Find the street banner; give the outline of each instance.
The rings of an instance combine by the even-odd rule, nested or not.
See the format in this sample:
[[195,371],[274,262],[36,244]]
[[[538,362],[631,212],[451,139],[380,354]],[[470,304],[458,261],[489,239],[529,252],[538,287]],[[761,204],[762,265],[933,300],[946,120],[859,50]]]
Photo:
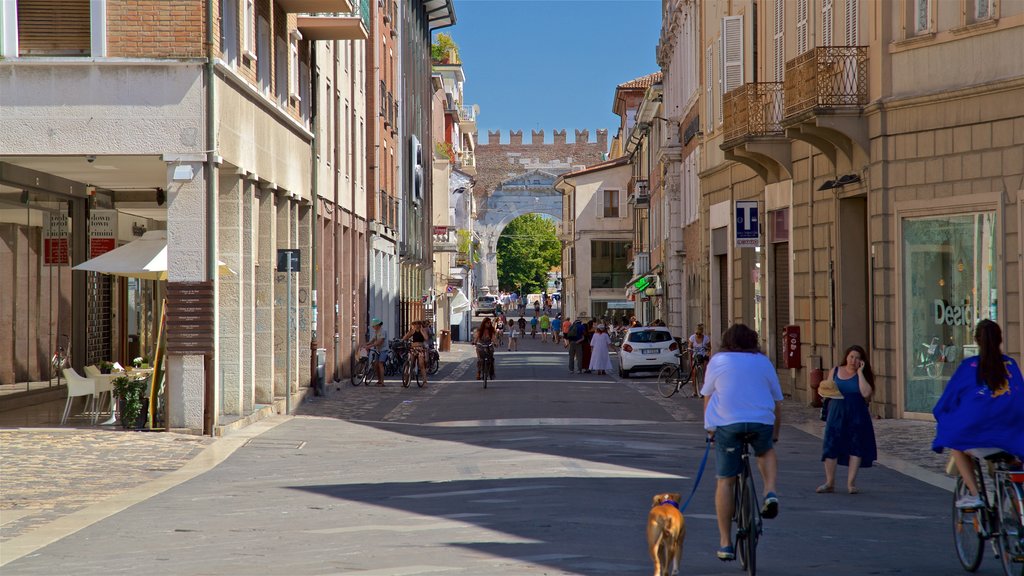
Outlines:
[[44,266],[66,266],[70,264],[68,217],[65,212],[59,213],[49,213],[44,234]]
[[758,207],[758,201],[736,201],[735,206],[735,246],[741,248],[757,247],[760,246],[760,233]]
[[89,258],[96,258],[116,248],[117,220],[117,211],[106,209],[94,209],[90,211],[89,226]]

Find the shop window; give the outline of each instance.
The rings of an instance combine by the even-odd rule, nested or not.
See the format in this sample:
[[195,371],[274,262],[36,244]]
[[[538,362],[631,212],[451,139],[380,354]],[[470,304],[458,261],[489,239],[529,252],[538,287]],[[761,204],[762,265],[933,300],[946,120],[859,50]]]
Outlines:
[[915,413],[930,413],[944,386],[962,358],[978,353],[972,337],[977,321],[988,318],[997,321],[998,288],[996,270],[996,245],[995,214],[991,212],[971,214],[905,219],[902,224],[903,270],[903,321],[904,387],[905,411]]

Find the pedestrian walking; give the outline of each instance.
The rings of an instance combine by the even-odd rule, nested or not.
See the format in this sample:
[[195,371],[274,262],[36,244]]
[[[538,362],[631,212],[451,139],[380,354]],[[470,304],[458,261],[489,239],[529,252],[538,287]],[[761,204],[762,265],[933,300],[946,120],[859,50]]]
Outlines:
[[541,333],[541,338],[542,342],[546,342],[548,338],[548,334],[551,326],[551,318],[545,313],[540,316],[538,323]]
[[560,341],[562,334],[562,321],[561,314],[558,314],[551,322],[552,342],[556,344],[560,343]]
[[585,336],[586,328],[581,320],[577,319],[569,327],[566,334],[566,340],[568,347],[569,373],[583,372],[582,353],[582,347]]
[[535,339],[537,333],[538,323],[538,317],[536,314],[530,319],[531,333],[531,338]]
[[595,372],[599,375],[604,375],[612,369],[609,350],[610,344],[610,338],[607,333],[605,324],[598,324],[596,327],[590,343],[592,351],[589,365],[588,366],[589,370]]
[[585,324],[584,340],[582,347],[582,361],[583,373],[592,373],[589,367],[592,355],[592,351],[591,340],[595,331],[595,324],[594,320],[591,320]]
[[524,316],[521,315],[517,323],[519,330],[521,338],[525,338],[526,333],[526,329],[527,323]]
[[842,397],[830,400],[825,427],[822,454],[825,472],[825,483],[815,488],[818,493],[834,493],[836,465],[848,466],[847,489],[850,494],[857,494],[859,490],[856,485],[857,474],[860,468],[869,468],[877,457],[876,444],[871,415],[868,409],[868,402],[874,390],[874,377],[866,352],[861,346],[853,345],[846,349],[843,364],[832,369],[831,378]]
[[518,351],[519,340],[522,333],[522,330],[517,322],[512,322],[510,325],[510,330],[508,346],[508,351]]

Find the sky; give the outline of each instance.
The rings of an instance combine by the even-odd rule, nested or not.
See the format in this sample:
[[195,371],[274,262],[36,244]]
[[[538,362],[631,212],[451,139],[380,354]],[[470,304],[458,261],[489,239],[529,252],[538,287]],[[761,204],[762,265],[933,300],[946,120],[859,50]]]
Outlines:
[[450,34],[458,46],[466,79],[463,105],[479,104],[480,110],[477,121],[480,142],[487,143],[487,130],[502,130],[502,142],[507,142],[509,130],[522,130],[524,143],[530,140],[531,130],[544,130],[546,142],[551,142],[553,129],[565,129],[569,142],[574,141],[574,129],[589,129],[591,141],[595,141],[597,128],[609,129],[609,140],[615,136],[619,118],[612,113],[612,102],[616,85],[658,70],[655,53],[661,27],[661,0],[454,0],[457,24],[440,31]]

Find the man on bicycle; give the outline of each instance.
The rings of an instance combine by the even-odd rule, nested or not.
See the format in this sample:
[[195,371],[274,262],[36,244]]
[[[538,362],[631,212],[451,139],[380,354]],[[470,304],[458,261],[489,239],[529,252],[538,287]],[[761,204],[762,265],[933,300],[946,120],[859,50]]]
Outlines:
[[369,355],[374,367],[378,382],[377,386],[384,386],[384,364],[387,358],[388,351],[386,346],[387,340],[387,333],[382,329],[383,321],[378,318],[372,318],[370,322],[371,330],[367,342],[360,350],[365,352]]
[[742,467],[741,448],[744,440],[753,448],[764,484],[764,500],[761,512],[763,518],[770,519],[778,515],[778,500],[776,493],[777,458],[772,444],[778,440],[781,418],[782,391],[774,367],[769,359],[759,350],[757,333],[743,324],[734,324],[723,335],[721,349],[709,363],[703,388],[705,428],[715,445],[717,476],[715,502],[720,541],[716,556],[723,561],[735,559],[735,548],[731,540],[730,529],[735,507],[734,492]]

